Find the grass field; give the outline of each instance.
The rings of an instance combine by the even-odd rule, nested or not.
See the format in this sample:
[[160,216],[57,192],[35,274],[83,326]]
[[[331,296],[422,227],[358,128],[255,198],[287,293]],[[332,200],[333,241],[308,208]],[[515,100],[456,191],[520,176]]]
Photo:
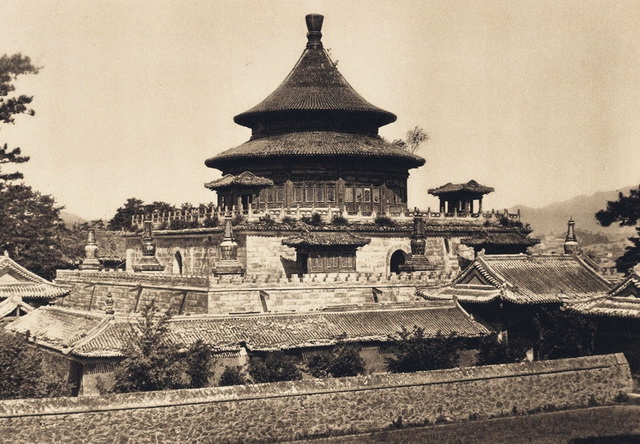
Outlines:
[[553,444],[559,443],[570,444],[621,444],[640,443],[640,405],[616,405],[512,417],[464,422],[431,426],[393,430],[368,434],[315,439],[304,441],[311,443],[389,443],[393,444],[416,443],[477,443],[510,444],[530,443]]

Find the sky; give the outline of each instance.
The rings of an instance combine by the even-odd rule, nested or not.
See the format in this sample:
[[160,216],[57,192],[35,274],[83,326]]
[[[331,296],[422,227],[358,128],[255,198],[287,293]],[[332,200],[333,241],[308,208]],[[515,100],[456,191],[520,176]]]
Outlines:
[[640,183],[640,8],[636,0],[389,1],[385,0],[287,1],[244,0],[204,1],[150,1],[88,0],[25,1],[4,0],[0,16],[0,54],[24,53],[42,68],[39,74],[18,79],[18,92],[34,96],[35,117],[19,116],[14,126],[0,126],[0,142],[20,147],[32,160],[19,166],[30,186],[53,197],[69,211],[87,219],[108,218],[130,197],[176,204],[210,202],[215,196],[202,185],[221,176],[219,171],[205,167],[204,159],[249,140],[250,130],[235,124],[232,117],[258,104],[279,85],[297,61],[306,44],[305,14],[324,14],[323,41],[344,77],[368,101],[399,116],[397,121],[380,129],[381,135],[391,140],[401,138],[417,124],[431,136],[418,153],[426,159],[426,165],[410,172],[409,206],[437,208],[437,200],[427,193],[428,188],[474,179],[497,190],[485,198],[484,207],[500,209],[520,204],[536,207],[574,197]]

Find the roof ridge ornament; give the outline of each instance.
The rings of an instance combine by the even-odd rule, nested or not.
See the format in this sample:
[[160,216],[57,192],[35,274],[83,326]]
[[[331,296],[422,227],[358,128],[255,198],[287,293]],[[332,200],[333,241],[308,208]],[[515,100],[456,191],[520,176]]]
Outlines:
[[308,40],[307,45],[307,49],[322,49],[323,45],[321,41],[322,35],[321,31],[323,23],[324,16],[319,14],[308,14],[305,18],[308,31],[307,36]]

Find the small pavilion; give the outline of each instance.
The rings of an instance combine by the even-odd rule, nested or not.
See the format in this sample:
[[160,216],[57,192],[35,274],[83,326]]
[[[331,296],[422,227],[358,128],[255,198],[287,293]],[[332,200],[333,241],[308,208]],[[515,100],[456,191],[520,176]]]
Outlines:
[[[440,201],[440,212],[450,214],[456,213],[459,214],[468,214],[481,213],[483,196],[494,191],[494,188],[481,185],[473,179],[466,183],[456,184],[448,183],[440,187],[429,189],[428,193],[438,197]],[[477,212],[473,202],[477,200],[478,201]]]

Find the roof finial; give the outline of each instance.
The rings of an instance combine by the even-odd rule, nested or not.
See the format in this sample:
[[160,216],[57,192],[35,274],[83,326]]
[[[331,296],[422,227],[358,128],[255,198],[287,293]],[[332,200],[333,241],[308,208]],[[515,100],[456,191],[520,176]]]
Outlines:
[[323,47],[321,40],[322,36],[321,31],[324,17],[319,14],[308,14],[305,18],[308,31],[307,36],[308,40],[307,47],[309,49],[322,49]]
[[9,253],[8,250],[5,249],[4,252],[4,257],[9,257]]

